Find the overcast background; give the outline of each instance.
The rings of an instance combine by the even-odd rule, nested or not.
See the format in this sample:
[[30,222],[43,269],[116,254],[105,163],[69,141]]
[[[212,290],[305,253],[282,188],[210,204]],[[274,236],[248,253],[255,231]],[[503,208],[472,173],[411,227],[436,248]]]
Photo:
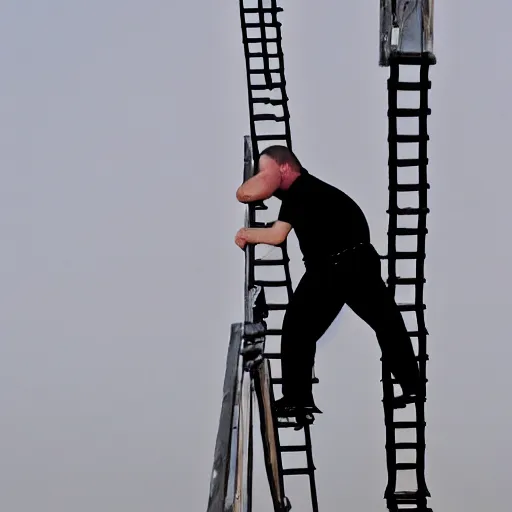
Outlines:
[[[4,512],[94,512],[199,511],[206,509],[230,325],[243,319],[243,254],[232,241],[243,220],[244,209],[233,196],[242,178],[243,138],[249,128],[238,2],[155,0],[3,1],[0,6],[0,240],[0,507]],[[427,413],[427,479],[435,512],[497,510],[505,508],[510,487],[511,430],[510,359],[510,141],[512,75],[509,50],[512,46],[509,1],[495,0],[489,10],[476,3],[455,0],[435,2],[435,49],[439,63],[432,70],[429,165],[431,214],[428,218],[426,312],[430,353]],[[283,39],[294,148],[307,169],[350,193],[366,211],[377,250],[385,253],[387,220],[387,69],[378,68],[378,0],[352,2],[295,0],[284,2]],[[378,345],[371,330],[348,309],[318,345],[316,401],[324,412],[313,428],[320,510],[383,510],[386,475]],[[261,459],[256,468],[255,512],[269,510]],[[309,510],[299,487],[307,484],[305,477],[291,477],[290,495],[296,512]],[[303,269],[292,237],[293,278],[296,285]]]

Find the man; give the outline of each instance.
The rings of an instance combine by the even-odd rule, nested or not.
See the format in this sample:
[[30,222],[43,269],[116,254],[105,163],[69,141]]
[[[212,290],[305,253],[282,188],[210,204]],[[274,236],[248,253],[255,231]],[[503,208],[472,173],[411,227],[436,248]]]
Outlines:
[[403,395],[397,398],[394,405],[401,408],[415,400],[419,387],[419,374],[413,347],[400,312],[393,297],[381,277],[380,258],[370,241],[370,231],[366,218],[358,205],[344,192],[310,174],[300,163],[296,156],[286,146],[271,146],[260,154],[257,174],[241,185],[237,191],[237,199],[243,203],[264,200],[274,195],[282,201],[277,221],[269,228],[242,228],[236,233],[235,242],[242,249],[248,244],[280,245],[293,228],[296,233],[306,270],[289,303],[283,321],[281,344],[282,385],[283,397],[274,404],[279,417],[297,416],[319,411],[313,400],[311,380],[317,342],[346,304],[375,331],[384,358],[389,361],[391,370],[402,388]]

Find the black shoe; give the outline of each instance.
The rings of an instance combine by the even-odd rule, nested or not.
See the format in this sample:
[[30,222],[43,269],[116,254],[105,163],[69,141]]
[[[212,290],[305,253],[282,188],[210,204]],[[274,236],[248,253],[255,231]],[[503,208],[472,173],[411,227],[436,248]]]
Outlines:
[[393,406],[395,409],[399,409],[404,408],[409,404],[413,403],[417,403],[418,397],[416,393],[411,393],[407,394],[404,394],[393,398]]
[[296,424],[294,427],[294,430],[298,431],[305,427],[307,425],[311,425],[313,424],[315,419],[313,414],[308,412],[301,412],[297,414],[295,418]]
[[274,402],[274,409],[278,417],[295,417],[299,415],[316,413],[321,414],[323,413],[316,406],[312,400],[308,401],[291,401],[284,397]]

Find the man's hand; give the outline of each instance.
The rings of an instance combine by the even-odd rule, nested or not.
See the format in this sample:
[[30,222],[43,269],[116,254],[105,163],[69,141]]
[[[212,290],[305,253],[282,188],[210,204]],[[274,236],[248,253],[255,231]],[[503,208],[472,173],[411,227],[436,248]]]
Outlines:
[[247,238],[246,234],[247,228],[241,228],[237,233],[235,237],[235,241],[236,245],[242,249],[244,249],[246,244],[247,244]]
[[236,245],[243,249],[244,249],[247,243],[256,244],[280,245],[287,237],[292,228],[291,224],[281,221],[275,221],[271,227],[265,228],[242,228],[236,233],[235,240]]

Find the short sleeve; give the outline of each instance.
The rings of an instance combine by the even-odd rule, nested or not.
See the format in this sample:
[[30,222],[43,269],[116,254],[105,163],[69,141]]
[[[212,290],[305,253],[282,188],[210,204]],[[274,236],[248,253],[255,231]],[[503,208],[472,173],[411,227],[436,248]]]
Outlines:
[[281,205],[278,216],[278,220],[284,222],[288,223],[293,226],[292,211],[291,206],[289,201],[284,200]]

